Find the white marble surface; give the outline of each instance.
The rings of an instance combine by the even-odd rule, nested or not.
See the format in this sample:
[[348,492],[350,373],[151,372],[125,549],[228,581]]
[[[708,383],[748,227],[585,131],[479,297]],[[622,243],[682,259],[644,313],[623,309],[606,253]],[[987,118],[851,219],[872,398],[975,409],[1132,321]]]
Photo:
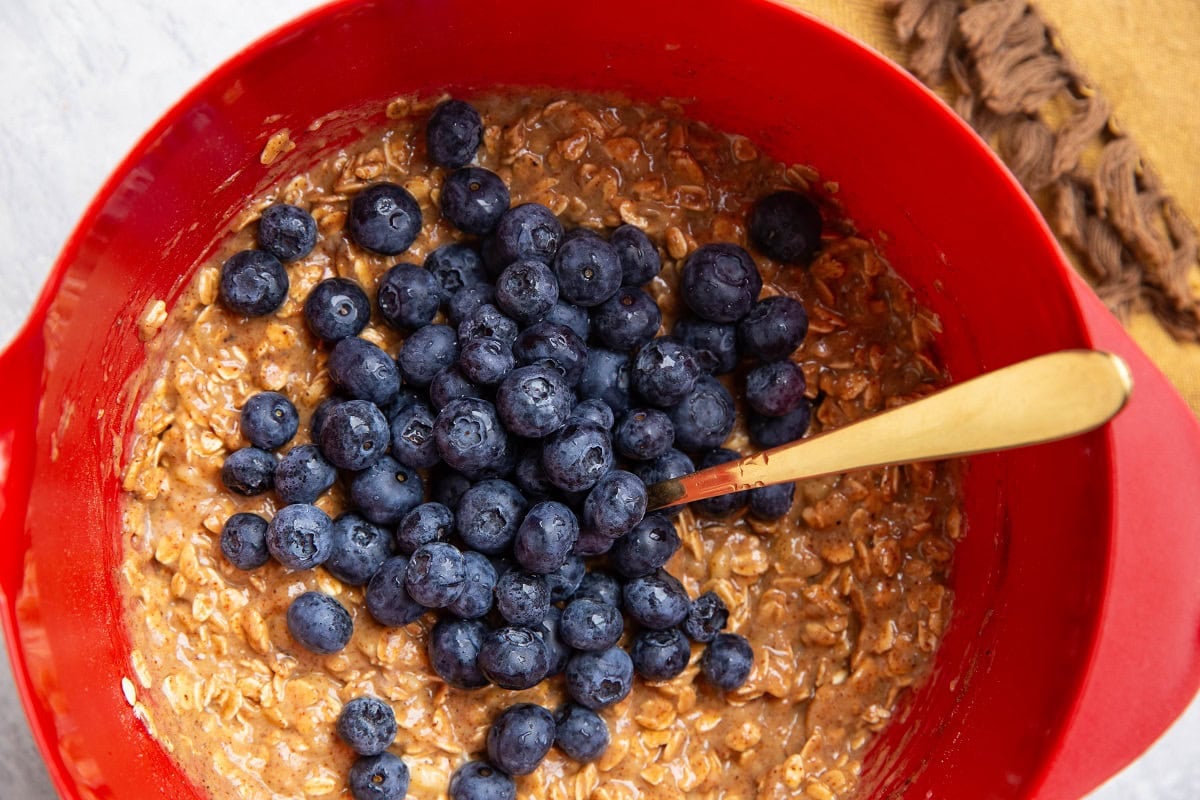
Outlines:
[[[180,3],[145,0],[1,0],[0,9],[0,165],[0,248],[0,344],[9,340],[24,319],[66,235],[101,182],[136,140],[172,102],[212,68],[266,31],[318,4],[310,0],[273,0],[261,3],[232,0]],[[1154,749],[1095,793],[1089,800],[1194,800],[1200,796],[1200,704],[1198,700]],[[0,796],[25,800],[50,800],[55,797],[32,742],[7,669],[0,667]]]

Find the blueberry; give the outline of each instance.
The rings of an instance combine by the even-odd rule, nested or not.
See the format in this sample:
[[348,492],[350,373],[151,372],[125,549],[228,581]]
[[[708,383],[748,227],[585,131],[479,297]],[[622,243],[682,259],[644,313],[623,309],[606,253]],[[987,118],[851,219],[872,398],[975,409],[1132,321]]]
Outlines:
[[382,182],[370,185],[356,194],[351,201],[344,231],[354,243],[368,250],[384,255],[397,255],[408,249],[415,240],[421,229],[422,221],[420,206],[412,195],[402,187],[392,183]]
[[675,439],[674,427],[668,414],[657,409],[642,408],[631,410],[624,415],[613,432],[613,443],[618,453],[627,458],[640,461],[651,460],[660,456],[670,449]]
[[566,690],[573,701],[589,709],[596,710],[610,706],[624,699],[632,689],[633,679],[633,666],[630,657],[623,649],[615,648],[594,652],[581,652],[573,656],[567,666],[565,673]]
[[729,612],[723,600],[713,592],[709,591],[702,594],[691,603],[688,614],[681,627],[684,633],[695,642],[705,643],[712,642],[728,622]]
[[481,236],[490,233],[497,225],[502,215],[509,207],[511,198],[509,190],[500,177],[489,170],[477,167],[466,167],[456,170],[446,177],[443,183],[440,200],[442,216],[460,230],[467,233]]
[[366,519],[378,525],[394,526],[410,511],[420,504],[424,495],[423,481],[419,473],[390,456],[384,456],[375,463],[353,476],[349,481],[349,494],[352,501]]
[[477,662],[480,670],[491,682],[502,688],[514,690],[526,689],[536,685],[546,676],[549,665],[546,647],[532,631],[523,627],[505,627],[489,632],[485,637],[481,646]]
[[451,686],[462,689],[476,689],[488,685],[488,680],[480,671],[477,664],[478,655],[488,629],[486,624],[477,620],[443,618],[437,622],[429,634],[427,648],[430,665],[436,674]]
[[634,287],[622,287],[611,297],[593,309],[591,316],[596,338],[606,347],[616,351],[629,351],[639,347],[654,338],[662,322],[662,314],[653,298],[642,290]]
[[609,563],[613,569],[628,578],[645,577],[664,567],[681,545],[681,541],[672,522],[663,514],[652,514],[641,521],[627,534],[616,541],[609,555]]
[[459,338],[452,327],[440,324],[431,324],[417,330],[405,339],[396,360],[400,374],[408,385],[421,388],[427,388],[439,371],[454,364],[459,356]]
[[551,602],[556,603],[566,600],[574,594],[581,584],[587,571],[586,564],[582,558],[571,553],[566,558],[561,566],[552,572],[546,574],[546,578],[550,591]]
[[292,261],[308,255],[316,245],[318,234],[317,223],[307,211],[293,205],[278,203],[263,210],[259,220],[256,240],[259,248],[268,252],[283,262]]
[[459,536],[468,547],[486,554],[495,555],[505,551],[512,543],[525,514],[527,506],[525,499],[516,487],[504,480],[486,480],[474,485],[463,494],[456,513],[456,526]]
[[332,542],[331,554],[324,564],[327,571],[343,583],[354,586],[365,586],[393,552],[391,533],[354,513],[345,513],[333,520],[331,528]]
[[595,761],[606,751],[611,739],[608,727],[604,720],[593,711],[577,704],[567,704],[556,714],[556,728],[555,743],[558,748],[571,759],[583,763]]
[[465,287],[485,284],[488,278],[478,251],[470,245],[463,243],[452,243],[436,249],[427,256],[423,266],[436,280],[441,288],[441,299],[448,300]]
[[387,559],[368,583],[364,598],[367,609],[373,619],[381,625],[391,627],[408,625],[421,617],[428,610],[410,597],[405,586],[405,578],[409,560],[408,556],[398,555]]
[[667,681],[680,675],[688,665],[691,655],[690,645],[687,638],[680,630],[673,628],[665,630],[648,630],[639,632],[630,648],[630,655],[636,672],[645,679],[651,681]]
[[737,326],[732,323],[721,323],[690,317],[682,317],[676,321],[672,330],[673,336],[694,349],[701,369],[712,374],[723,374],[731,372],[736,368],[740,357],[737,342]]
[[317,446],[308,444],[292,448],[279,461],[275,468],[274,479],[274,488],[281,501],[286,504],[315,502],[319,496],[333,485],[337,476],[335,467],[326,460]]
[[501,713],[489,729],[487,737],[487,751],[490,762],[511,775],[524,775],[533,772],[544,758],[553,744],[555,735],[555,724],[553,716],[545,708],[529,703],[522,703],[511,706]]
[[236,513],[227,519],[223,527],[220,539],[220,548],[226,559],[235,567],[242,570],[252,570],[265,565],[271,556],[266,543],[267,521],[256,513]]
[[396,530],[395,539],[398,550],[406,555],[410,555],[423,545],[444,541],[448,538],[453,529],[454,518],[451,510],[441,503],[431,502],[418,505],[405,514]]
[[277,466],[275,456],[264,450],[254,447],[248,447],[235,451],[225,458],[221,471],[221,479],[226,488],[240,495],[251,496],[269,491],[274,486],[274,474]]
[[417,329],[429,324],[438,311],[442,294],[441,287],[434,275],[422,267],[406,262],[391,267],[383,276],[378,285],[377,302],[382,317],[391,326],[401,329]]
[[[501,269],[509,264],[526,259],[532,259],[548,264],[553,260],[563,237],[563,227],[552,211],[543,205],[528,203],[513,207],[502,215],[491,240],[495,251],[492,255]],[[488,254],[485,249],[485,261]]]
[[330,410],[346,400],[346,398],[335,395],[324,398],[317,407],[310,418],[309,425],[310,437],[313,442],[319,442],[324,424]]
[[362,470],[381,459],[388,448],[390,440],[390,431],[386,417],[374,404],[364,400],[350,400],[336,406],[329,411],[321,432],[320,449],[325,458],[337,468],[352,470]]
[[372,756],[385,752],[395,739],[398,729],[397,721],[392,707],[382,700],[373,696],[365,695],[353,698],[343,706],[336,723],[336,731],[340,739],[358,754],[366,756]]
[[612,548],[615,540],[593,530],[582,530],[575,544],[574,554],[581,557],[588,558],[602,555],[608,553]]
[[514,475],[514,482],[528,498],[546,498],[555,491],[555,487],[549,481],[541,464],[540,448],[535,446],[527,449],[518,461]]
[[341,392],[353,399],[369,401],[379,407],[386,407],[398,394],[400,387],[400,375],[395,361],[376,345],[358,337],[349,337],[336,342],[330,354],[327,367],[331,379]]
[[643,518],[647,505],[646,488],[640,479],[632,473],[622,470],[612,470],[600,478],[586,498],[580,520],[582,529],[615,539],[629,533]]
[[275,256],[261,250],[244,250],[235,254],[225,261],[222,267],[219,289],[220,298],[230,310],[247,317],[266,315],[276,310],[287,297],[289,282],[285,268]]
[[513,779],[505,773],[482,761],[471,761],[464,764],[455,771],[449,783],[449,800],[516,800],[516,788]]
[[671,337],[661,337],[652,340],[639,349],[633,359],[630,370],[631,383],[640,396],[652,405],[664,408],[676,405],[691,392],[700,374],[700,368],[696,354],[690,347]]
[[467,340],[461,348],[458,361],[458,369],[467,380],[479,385],[489,386],[499,383],[514,367],[514,359],[511,344],[496,338],[487,336],[480,336]]
[[690,474],[696,471],[692,460],[685,453],[673,448],[652,461],[638,463],[631,466],[631,470],[640,478],[646,486],[650,486],[661,481],[677,478]]
[[457,366],[453,366],[441,369],[434,377],[429,386],[428,391],[430,403],[435,407],[441,408],[455,400],[467,398],[480,398],[484,395],[482,389],[466,377]]
[[749,236],[753,244],[769,257],[783,263],[808,264],[820,245],[822,221],[819,209],[809,198],[796,192],[784,190],[766,196],[758,200],[751,209],[748,220]]
[[587,341],[590,331],[590,318],[586,309],[560,299],[544,316],[543,321],[555,323],[569,328],[579,336],[581,341]]
[[629,224],[624,224],[615,229],[609,237],[609,242],[616,249],[622,269],[622,283],[626,286],[640,286],[647,283],[659,274],[662,265],[658,251],[643,231]]
[[513,354],[517,364],[524,366],[539,364],[552,367],[562,376],[568,386],[574,387],[581,379],[589,353],[583,341],[571,329],[553,322],[544,321],[535,324],[520,333],[513,342]]
[[377,755],[360,757],[351,766],[349,776],[349,786],[354,800],[402,800],[406,797],[409,784],[409,772],[403,760],[388,751]]
[[719,633],[707,646],[701,660],[701,670],[706,679],[715,687],[724,691],[731,691],[743,685],[749,676],[753,666],[753,651],[748,641],[742,635],[727,633]]
[[502,617],[510,624],[530,627],[534,626],[544,618],[550,605],[549,587],[544,577],[521,569],[513,569],[498,578],[495,589],[496,607]]
[[611,408],[601,400],[595,399],[587,399],[576,404],[572,409],[569,418],[588,421],[605,430],[610,430],[614,427],[615,418]]
[[601,603],[591,599],[582,598],[573,600],[564,607],[560,627],[560,635],[565,643],[576,650],[588,651],[604,650],[615,645],[624,631],[624,621],[620,609],[614,606]]
[[439,104],[430,116],[426,129],[426,150],[431,161],[440,166],[453,169],[469,163],[473,160],[482,142],[483,124],[479,113],[465,101],[450,99]]
[[811,402],[806,398],[802,398],[798,406],[792,411],[777,417],[770,417],[754,412],[748,413],[747,426],[751,440],[759,447],[769,448],[778,446],[802,438],[809,428],[811,413]]
[[428,405],[422,402],[417,402],[392,417],[390,424],[390,439],[393,457],[402,464],[413,469],[430,468],[439,462],[439,458],[434,437],[434,416]]
[[451,509],[457,508],[462,495],[471,485],[470,479],[458,472],[443,468],[434,473],[431,496],[433,500]]
[[464,343],[475,337],[492,337],[510,344],[516,340],[518,333],[518,327],[516,322],[502,313],[495,305],[485,304],[480,306],[458,325],[458,337]]
[[522,260],[509,265],[496,280],[496,305],[509,316],[523,325],[529,325],[541,319],[558,301],[559,289],[554,273],[544,264],[535,260]]
[[630,360],[628,355],[593,346],[587,351],[585,365],[578,384],[577,391],[582,399],[598,399],[606,403],[615,413],[620,414],[631,406],[630,386]]
[[803,305],[793,298],[786,296],[773,296],[758,302],[738,324],[737,329],[738,344],[743,352],[766,361],[774,361],[788,359],[804,339],[808,328],[808,317]]
[[287,627],[293,638],[301,645],[312,652],[323,655],[342,651],[353,634],[353,623],[349,612],[333,597],[318,592],[308,591],[295,598],[289,606],[286,615]]
[[680,582],[668,573],[661,570],[654,574],[632,579],[623,588],[624,610],[642,627],[655,630],[663,630],[677,625],[686,618],[690,605],[688,595]]
[[721,243],[701,246],[688,257],[684,265],[680,282],[680,292],[685,303],[698,316],[709,321],[726,323],[738,321],[750,311],[762,288],[762,281],[755,262],[744,249],[734,244]]
[[795,487],[795,483],[785,483],[751,489],[749,496],[750,512],[752,516],[762,519],[769,520],[779,519],[787,514],[790,510],[793,502]]
[[777,361],[758,365],[747,373],[745,394],[748,405],[759,414],[772,417],[784,416],[796,410],[805,400],[806,383],[803,371],[799,366],[790,361]]
[[443,608],[449,605],[463,592],[466,581],[465,565],[462,554],[456,547],[444,542],[431,542],[420,547],[411,555],[405,575],[405,587],[411,599],[429,608]]
[[599,305],[614,295],[621,286],[622,270],[620,259],[614,247],[598,237],[579,237],[563,243],[554,259],[554,271],[558,281],[560,295],[570,303],[589,308]]
[[564,566],[578,537],[579,525],[575,515],[567,506],[555,501],[546,501],[533,506],[527,513],[518,529],[514,543],[514,554],[518,563],[528,571],[540,574],[552,573]]
[[308,504],[291,504],[278,509],[267,530],[266,542],[271,555],[281,564],[294,570],[310,569],[326,562],[332,553],[333,545],[332,522],[326,513],[318,507]]
[[579,586],[573,595],[571,599],[589,598],[605,604],[620,608],[622,604],[622,587],[620,581],[614,576],[602,570],[594,569],[585,574]]
[[610,470],[613,460],[611,441],[608,433],[589,422],[576,420],[570,422],[543,441],[542,464],[548,478],[556,487],[568,491],[583,491],[592,487]]
[[438,413],[434,426],[435,441],[439,455],[451,468],[465,472],[477,471],[497,465],[504,458],[509,447],[507,435],[496,413],[495,407],[485,400],[469,398],[452,401]]
[[[749,502],[749,491],[739,491],[697,501],[691,504],[694,509],[711,516],[720,517],[726,516],[743,507]],[[717,448],[706,453],[701,459],[698,465],[698,469],[704,469],[737,460],[743,458],[740,454],[734,451],[722,448]]]
[[328,342],[335,342],[345,338],[357,336],[370,321],[370,302],[361,287],[353,281],[336,277],[321,281],[309,293],[302,308],[309,330],[319,338]]
[[403,412],[426,400],[425,395],[417,389],[401,385],[401,389],[389,404],[381,408],[390,422]]
[[463,555],[465,580],[463,592],[445,609],[458,617],[466,619],[476,619],[485,615],[491,610],[494,600],[494,591],[498,578],[497,571],[486,556],[474,551],[465,551]]
[[570,413],[573,397],[570,389],[559,373],[549,366],[534,365],[520,367],[508,373],[498,387],[496,398],[496,407],[501,421],[511,433],[524,437],[543,437],[563,426]]
[[[467,319],[474,315],[482,306],[494,304],[495,296],[494,287],[489,283],[468,285],[456,291],[451,297],[447,305],[447,315],[454,326],[460,326]],[[513,329],[514,338],[516,332],[514,324]]]
[[531,629],[546,649],[548,662],[547,677],[552,677],[560,674],[564,671],[573,651],[562,640],[560,635],[562,611],[556,605],[551,605],[542,620]]
[[679,449],[694,452],[718,447],[728,438],[737,419],[733,398],[723,384],[711,376],[703,375],[695,383],[693,388],[669,413],[675,431],[674,444]]

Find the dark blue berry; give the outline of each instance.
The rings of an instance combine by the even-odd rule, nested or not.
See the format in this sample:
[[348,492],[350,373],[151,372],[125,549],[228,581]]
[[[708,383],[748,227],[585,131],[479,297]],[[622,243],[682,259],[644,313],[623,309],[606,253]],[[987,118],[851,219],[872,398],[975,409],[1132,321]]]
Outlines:
[[389,421],[393,420],[401,413],[407,410],[417,404],[424,402],[425,398],[423,393],[416,389],[402,385],[401,389],[393,400],[385,407],[381,407]]
[[435,407],[440,408],[455,400],[467,398],[478,398],[483,397],[483,390],[464,375],[456,365],[441,370],[436,374],[428,389],[430,403]]
[[624,631],[624,621],[620,609],[614,606],[601,603],[591,599],[582,598],[570,601],[564,608],[560,625],[560,635],[565,643],[576,650],[587,651],[603,650],[615,645]]
[[349,492],[351,500],[365,518],[378,525],[394,526],[410,511],[420,504],[424,495],[423,481],[419,473],[390,456],[385,456],[349,479]]
[[287,627],[293,638],[306,649],[318,654],[330,654],[343,650],[353,634],[353,623],[349,612],[334,598],[325,594],[310,591],[302,594],[292,601],[286,613]]
[[503,552],[512,544],[526,511],[527,504],[525,499],[516,487],[504,480],[493,479],[477,483],[463,494],[456,512],[456,526],[459,536],[468,547],[486,554],[493,555]]
[[543,437],[563,426],[569,416],[573,400],[572,392],[562,377],[551,366],[531,365],[511,370],[499,385],[496,396],[496,407],[500,418],[508,431],[518,436],[534,438]]
[[476,619],[485,615],[491,610],[494,600],[494,591],[498,576],[495,568],[486,556],[474,551],[465,551],[463,555],[465,580],[463,592],[445,609],[451,613],[463,619]]
[[422,221],[420,206],[412,195],[401,186],[386,182],[380,182],[369,186],[357,193],[351,201],[345,225],[346,233],[354,243],[368,250],[385,255],[397,255],[408,249],[415,240],[421,229]]
[[608,707],[624,699],[632,689],[634,671],[631,659],[625,651],[617,647],[595,652],[581,652],[572,657],[565,670],[565,682],[568,695],[578,704],[592,710],[597,710]]
[[610,470],[613,460],[611,441],[608,433],[589,421],[571,421],[543,441],[542,464],[549,481],[562,490],[574,492],[590,489]]
[[331,530],[333,543],[331,553],[324,565],[327,571],[343,583],[354,586],[364,586],[393,553],[392,537],[390,532],[353,513],[345,513],[333,520]]
[[281,501],[286,504],[315,502],[321,494],[333,486],[337,476],[335,467],[326,460],[317,446],[310,444],[294,447],[278,461],[274,475],[274,488]]
[[444,218],[460,230],[467,233],[481,236],[490,233],[497,225],[502,215],[509,207],[511,198],[509,190],[500,177],[489,170],[477,167],[464,167],[453,172],[444,179],[440,199],[441,211]]
[[408,556],[398,555],[386,560],[369,582],[364,597],[367,609],[374,620],[383,626],[396,627],[407,625],[419,619],[427,609],[410,597],[405,586],[405,577],[409,561]]
[[677,448],[693,452],[714,448],[723,444],[733,430],[736,414],[733,398],[723,384],[711,376],[703,375],[696,381],[692,390],[669,412],[675,432],[674,443]]
[[662,316],[657,303],[644,291],[635,287],[622,287],[616,294],[592,310],[592,328],[596,337],[604,346],[617,351],[629,351],[639,347],[654,338],[661,326]]
[[630,468],[643,482],[646,486],[650,486],[661,481],[677,478],[696,472],[694,464],[688,456],[679,450],[672,448],[662,455],[651,461],[633,464]]
[[622,269],[620,259],[614,247],[599,237],[579,237],[563,243],[554,259],[554,271],[558,281],[560,295],[567,301],[586,308],[597,306],[612,297],[622,285]]
[[530,498],[546,498],[555,491],[555,487],[549,481],[541,464],[540,448],[536,446],[527,449],[519,459],[514,474],[513,480],[523,493]]
[[247,496],[257,495],[268,491],[274,486],[274,474],[277,466],[275,456],[264,450],[254,447],[248,447],[235,451],[225,458],[221,471],[221,479],[226,488],[235,493]]
[[510,624],[529,627],[533,627],[544,618],[550,605],[549,587],[544,577],[521,569],[513,569],[498,578],[495,589],[495,597],[496,607],[502,617]]
[[426,127],[426,150],[431,161],[439,166],[453,169],[469,163],[473,160],[482,142],[483,126],[480,114],[467,102],[451,98],[439,104],[432,113]]
[[293,205],[279,203],[264,209],[259,220],[256,240],[259,247],[285,262],[302,258],[310,253],[316,245],[318,234],[317,223],[307,211]]
[[694,641],[702,643],[712,642],[727,624],[729,613],[724,601],[713,592],[709,591],[702,594],[691,603],[688,614],[681,627],[684,633]]
[[659,337],[640,347],[631,363],[630,376],[632,386],[645,401],[652,405],[663,408],[674,406],[685,398],[692,390],[701,372],[696,354],[690,347],[671,337]]
[[369,401],[379,407],[387,407],[400,391],[400,375],[395,361],[377,345],[357,337],[350,337],[338,341],[331,351],[327,366],[330,377],[341,392],[352,399]]
[[463,493],[472,486],[470,479],[460,473],[447,469],[440,469],[434,475],[431,496],[434,501],[440,503],[450,509],[456,509]]
[[395,739],[398,729],[397,721],[392,707],[382,700],[374,696],[364,695],[352,699],[343,706],[336,724],[336,731],[340,739],[358,754],[366,756],[377,755],[386,751]]
[[534,632],[524,627],[505,627],[488,632],[481,646],[477,663],[481,672],[493,683],[502,688],[514,690],[526,689],[536,685],[546,676],[549,666],[546,647]]
[[487,386],[499,383],[514,367],[512,344],[490,336],[480,336],[467,340],[462,346],[458,361],[458,369],[465,378],[475,384]]
[[623,536],[629,532],[643,519],[647,505],[646,487],[636,475],[623,470],[612,470],[599,479],[586,498],[580,520],[582,529],[613,539]]
[[249,317],[266,315],[276,310],[287,297],[289,281],[285,268],[275,256],[260,250],[244,250],[235,254],[223,263],[219,287],[219,295],[224,304],[233,312]]
[[523,325],[529,325],[541,319],[558,301],[559,289],[554,273],[544,264],[535,260],[523,260],[514,263],[505,268],[496,281],[496,305],[510,317]]
[[632,531],[615,542],[608,559],[612,568],[627,578],[636,578],[650,575],[665,566],[681,545],[681,541],[672,522],[663,514],[652,514],[637,524]]
[[437,280],[428,270],[414,264],[402,263],[392,267],[383,275],[378,286],[377,303],[382,317],[391,326],[402,329],[417,329],[429,324],[439,309],[441,297],[441,287]]
[[440,324],[431,324],[417,330],[407,337],[402,345],[396,361],[400,373],[406,384],[421,388],[428,387],[439,371],[455,364],[459,354],[459,338],[452,327]]
[[442,300],[448,300],[465,287],[485,284],[488,278],[478,251],[470,245],[463,243],[452,243],[436,249],[427,256],[423,266],[437,281],[442,290],[441,294]]
[[680,292],[685,303],[698,317],[715,322],[728,323],[738,321],[751,310],[762,288],[762,281],[755,262],[744,249],[734,244],[720,243],[701,246],[688,257],[684,265],[680,282]]
[[750,511],[753,516],[760,519],[769,520],[779,519],[786,515],[791,509],[793,502],[795,487],[795,483],[785,483],[751,489],[749,496]]
[[620,608],[622,604],[622,586],[620,581],[614,576],[607,572],[597,569],[592,569],[585,574],[578,587],[572,596],[572,599],[588,598],[602,603]]
[[584,342],[568,327],[551,322],[544,321],[535,324],[520,333],[513,342],[513,354],[517,364],[525,366],[538,364],[552,367],[562,376],[568,386],[574,387],[580,380],[586,364],[588,352]]
[[751,440],[758,446],[764,448],[776,447],[801,438],[808,430],[811,414],[811,403],[807,398],[803,398],[794,410],[781,416],[769,417],[752,411],[747,416],[747,427]]
[[485,304],[480,306],[458,325],[458,337],[461,342],[466,342],[473,338],[480,337],[492,337],[510,344],[516,340],[518,333],[518,327],[516,322],[502,313],[495,305]]
[[434,416],[428,405],[422,402],[417,402],[393,416],[390,425],[390,438],[393,457],[401,463],[414,469],[431,468],[440,460],[434,438]]
[[333,547],[332,522],[326,513],[318,507],[308,504],[293,504],[279,508],[269,524],[266,536],[268,549],[277,562],[294,570],[310,569],[326,562],[332,553]]
[[590,422],[606,430],[610,430],[614,427],[615,418],[611,408],[601,400],[593,399],[587,399],[576,404],[572,409],[569,418],[582,420]]
[[398,550],[409,556],[421,546],[435,542],[446,541],[453,529],[454,518],[451,510],[441,503],[432,502],[420,504],[405,514],[396,530],[395,539]]
[[555,745],[571,759],[583,763],[595,761],[607,750],[611,739],[609,729],[603,718],[591,710],[576,704],[568,704],[557,713]]
[[748,641],[742,635],[727,633],[720,633],[707,645],[700,662],[702,675],[715,687],[724,691],[732,691],[742,686],[750,675],[753,665],[753,651]]
[[560,629],[562,611],[557,605],[551,605],[542,620],[531,629],[546,648],[548,662],[547,677],[552,677],[560,674],[564,671],[573,651],[561,640]]
[[690,605],[688,595],[680,582],[668,573],[661,570],[653,574],[632,579],[623,588],[623,608],[642,627],[655,630],[663,630],[677,625],[686,618]]
[[486,624],[477,620],[443,618],[436,623],[429,635],[427,649],[430,664],[435,673],[451,686],[462,689],[476,689],[488,685],[488,680],[479,669],[477,662],[479,652],[488,629]]
[[587,571],[585,561],[579,556],[570,553],[559,568],[545,575],[550,591],[551,602],[556,603],[570,598],[578,589]]
[[449,800],[516,800],[516,789],[513,778],[484,761],[471,761],[464,764],[455,771],[449,783]]
[[433,542],[420,546],[410,557],[405,577],[405,587],[411,599],[429,608],[443,608],[449,605],[463,592],[466,581],[465,565],[461,552],[454,546],[444,542]]
[[[693,502],[692,506],[697,510],[708,515],[719,517],[726,516],[743,507],[749,502],[749,491],[740,491],[717,496]],[[740,454],[734,451],[722,448],[717,448],[706,453],[701,459],[698,465],[698,469],[704,469],[743,458]]]
[[555,735],[555,722],[549,710],[527,702],[511,706],[501,713],[489,729],[487,737],[487,754],[490,762],[510,775],[524,775],[533,772],[544,758],[553,744]]
[[629,224],[624,224],[615,229],[608,239],[617,252],[622,270],[622,283],[626,286],[642,286],[658,275],[661,270],[661,261],[658,251],[643,231]]
[[605,554],[611,550],[615,540],[594,530],[582,530],[576,544],[573,553],[581,557],[589,558]]
[[374,756],[364,756],[357,759],[351,767],[349,775],[349,786],[354,800],[403,800],[407,795],[409,783],[409,771],[403,760],[388,751]]
[[236,513],[227,519],[223,527],[220,539],[220,548],[226,559],[235,567],[242,570],[252,570],[265,565],[271,556],[266,543],[266,537],[268,522],[256,513]]
[[738,323],[737,330],[738,342],[742,352],[766,361],[787,360],[803,341],[808,328],[808,317],[803,305],[793,298],[781,295],[767,298],[755,304],[748,314]]
[[746,374],[746,400],[752,410],[765,416],[777,417],[786,415],[796,410],[805,400],[806,383],[803,371],[798,365],[791,361],[775,361],[756,366]]
[[447,305],[447,315],[451,323],[457,327],[473,315],[482,307],[486,305],[493,305],[495,297],[494,287],[489,283],[468,285],[456,291],[451,297]]
[[819,209],[809,198],[796,192],[784,190],[766,196],[758,200],[751,209],[748,220],[749,235],[752,243],[769,257],[783,263],[808,264],[820,246],[822,221]]
[[675,322],[671,335],[693,348],[696,353],[701,369],[712,374],[723,374],[731,372],[736,368],[740,357],[737,342],[737,326],[732,323],[721,323],[690,317],[682,317]]
[[376,405],[364,400],[350,400],[336,406],[329,411],[321,432],[320,449],[325,458],[337,468],[352,470],[362,470],[381,459],[390,445],[390,429],[386,418]]
[[673,628],[665,630],[649,630],[638,632],[630,648],[630,655],[636,672],[648,681],[667,681],[680,675],[688,665],[691,655],[690,643],[687,638],[680,630]]
[[597,347],[587,349],[585,365],[578,384],[577,390],[581,399],[598,399],[606,403],[618,415],[629,408],[631,404],[630,360],[628,355]]
[[310,419],[309,425],[310,437],[313,442],[319,442],[321,437],[321,432],[330,410],[341,403],[345,402],[346,398],[335,395],[326,398],[320,403],[314,411]]
[[613,431],[613,443],[618,453],[627,458],[640,461],[651,460],[660,456],[671,448],[675,438],[674,427],[667,413],[656,409],[644,408],[630,410],[622,418]]
[[579,525],[574,513],[567,506],[555,501],[545,501],[533,506],[527,513],[518,529],[514,543],[514,554],[518,563],[528,571],[540,574],[552,573],[562,567],[571,553],[579,532]]
[[590,318],[586,309],[560,299],[544,316],[543,321],[555,323],[569,328],[579,336],[581,341],[587,341],[590,331]]
[[[563,237],[563,227],[552,211],[543,205],[528,203],[511,208],[502,215],[491,240],[494,250],[493,257],[500,269],[519,260],[531,259],[550,264],[554,258]],[[485,260],[488,254],[485,250]]]
[[436,444],[439,455],[451,468],[464,472],[476,471],[495,466],[504,458],[509,447],[507,435],[492,404],[482,399],[468,398],[454,401],[442,408],[435,420],[434,431]]
[[308,326],[314,335],[327,342],[335,342],[348,337],[354,337],[364,329],[370,320],[370,302],[362,288],[356,282],[343,278],[331,278],[319,282],[309,293],[302,308]]

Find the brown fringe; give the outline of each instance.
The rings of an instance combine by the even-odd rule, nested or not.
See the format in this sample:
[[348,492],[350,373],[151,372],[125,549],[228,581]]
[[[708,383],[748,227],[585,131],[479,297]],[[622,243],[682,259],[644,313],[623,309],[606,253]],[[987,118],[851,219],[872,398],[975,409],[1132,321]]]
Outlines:
[[1132,139],[1117,129],[1108,104],[1058,42],[1057,35],[1026,0],[882,0],[908,53],[908,68],[926,84],[945,90],[955,110],[995,148],[1040,207],[1066,249],[1075,257],[1079,270],[1110,308],[1124,319],[1136,308],[1148,309],[1176,339],[1200,341],[1200,300],[1188,284],[1189,273],[1198,265],[1197,229],[1162,188],[1157,176],[1140,155]]

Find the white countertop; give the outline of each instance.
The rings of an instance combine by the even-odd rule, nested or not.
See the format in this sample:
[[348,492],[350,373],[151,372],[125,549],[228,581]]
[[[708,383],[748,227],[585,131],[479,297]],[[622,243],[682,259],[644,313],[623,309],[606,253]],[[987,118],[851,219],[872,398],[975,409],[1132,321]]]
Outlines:
[[[123,155],[166,108],[215,66],[271,28],[319,4],[311,0],[273,0],[259,3],[242,0],[210,0],[200,3],[168,3],[151,0],[3,0],[0,4],[0,180],[0,243],[6,256],[0,260],[0,344],[8,341],[24,320],[61,245],[88,201]],[[1088,800],[1195,800],[1200,797],[1200,699],[1152,750],[1091,796]],[[51,800],[55,797],[29,734],[8,670],[0,668],[0,750],[0,796],[22,800]]]

